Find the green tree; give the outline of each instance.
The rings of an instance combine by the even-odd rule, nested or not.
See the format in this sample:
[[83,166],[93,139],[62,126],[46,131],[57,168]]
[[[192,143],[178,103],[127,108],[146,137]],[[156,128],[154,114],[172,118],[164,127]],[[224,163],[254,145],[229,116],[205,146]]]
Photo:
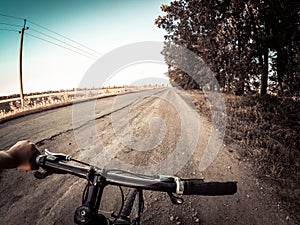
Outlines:
[[[282,90],[284,85],[288,86],[290,92],[299,92],[299,54],[299,3],[285,0],[274,0],[270,1],[256,0],[241,1],[237,0],[226,1],[224,0],[204,0],[200,1],[196,0],[178,0],[170,3],[170,5],[162,5],[161,8],[165,15],[158,17],[155,22],[157,26],[166,30],[167,34],[165,37],[167,44],[164,53],[168,52],[167,48],[171,43],[185,47],[200,56],[213,72],[223,90],[229,92],[233,92],[237,94],[244,94],[245,90],[250,90],[259,83],[261,95],[266,94],[272,80],[276,90]],[[171,81],[184,88],[195,88],[197,86],[191,77],[169,64],[169,76]]]

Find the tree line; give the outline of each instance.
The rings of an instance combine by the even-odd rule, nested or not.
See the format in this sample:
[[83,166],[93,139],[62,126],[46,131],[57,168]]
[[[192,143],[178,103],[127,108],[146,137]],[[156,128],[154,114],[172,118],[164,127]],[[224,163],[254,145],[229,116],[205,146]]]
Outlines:
[[162,14],[154,22],[160,28],[166,30],[164,55],[169,68],[168,74],[171,84],[187,89],[203,87],[185,72],[174,66],[168,56],[170,45],[180,45],[190,50],[202,59],[209,67],[218,82],[221,89],[225,92],[241,95],[246,93],[259,91],[261,95],[265,95],[269,91],[275,94],[300,96],[300,70],[299,66],[300,56],[299,33],[300,3],[296,0],[249,0],[245,1],[235,0],[175,0],[168,4],[161,5]]

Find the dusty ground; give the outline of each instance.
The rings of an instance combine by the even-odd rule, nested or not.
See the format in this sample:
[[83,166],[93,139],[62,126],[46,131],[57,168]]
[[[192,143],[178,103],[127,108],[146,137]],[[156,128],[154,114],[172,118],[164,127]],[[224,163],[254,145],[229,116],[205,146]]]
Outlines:
[[[185,141],[184,145],[188,148],[196,144],[196,149],[192,156],[177,173],[178,176],[188,178],[200,178],[204,177],[206,181],[238,181],[238,192],[233,196],[208,197],[196,196],[186,196],[183,206],[173,205],[166,194],[154,192],[145,192],[145,208],[142,218],[143,224],[295,224],[288,212],[283,209],[271,186],[255,178],[251,162],[241,157],[238,153],[240,147],[234,144],[227,146],[223,145],[217,157],[209,167],[203,172],[199,171],[198,166],[212,132],[210,122],[204,118],[198,116],[198,123],[191,124],[189,120],[194,116],[194,111],[186,107],[178,95],[169,90],[160,91],[156,90],[132,95],[130,94],[121,99],[109,98],[97,101],[95,108],[95,120],[89,122],[78,119],[74,128],[71,121],[72,107],[67,107],[20,118],[0,125],[0,149],[7,148],[19,139],[30,139],[36,142],[41,149],[48,149],[55,152],[59,151],[72,155],[76,158],[91,161],[101,167],[119,166],[115,160],[131,164],[140,169],[146,166],[157,164],[168,157],[180,143],[179,135]],[[40,224],[44,225],[73,224],[73,213],[80,204],[82,192],[86,182],[70,175],[57,175],[48,177],[43,180],[36,180],[30,172],[7,170],[1,172],[0,189],[0,224],[10,225]],[[106,210],[118,210],[120,195],[118,189],[113,187],[107,190],[101,207]],[[99,144],[99,139],[111,158],[103,158]],[[199,132],[199,138],[196,143],[190,138],[194,132]],[[183,157],[175,154],[174,168]],[[88,110],[88,106],[84,103],[80,109]],[[140,145],[144,149],[138,149]],[[127,143],[129,136],[131,140]],[[94,130],[89,129],[93,126]]]

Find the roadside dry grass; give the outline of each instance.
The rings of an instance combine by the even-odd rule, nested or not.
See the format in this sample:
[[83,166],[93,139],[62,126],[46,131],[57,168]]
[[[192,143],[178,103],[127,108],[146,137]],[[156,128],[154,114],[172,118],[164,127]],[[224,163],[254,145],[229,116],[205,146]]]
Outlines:
[[33,98],[32,99],[26,98],[24,100],[24,105],[22,108],[20,100],[8,102],[6,104],[2,104],[0,112],[0,119],[6,118],[7,117],[14,116],[23,112],[39,109],[42,109],[46,107],[53,106],[66,103],[72,102],[74,98],[74,94],[68,94],[66,93],[62,95],[52,96],[48,96]]
[[[276,189],[279,196],[286,205],[290,211],[294,212],[295,220],[300,221],[300,150],[299,152],[300,140],[299,134],[300,128],[300,99],[295,98],[268,96],[261,97],[256,95],[248,96],[244,96],[224,95],[226,104],[227,116],[227,120],[225,140],[225,144],[237,144],[241,149],[240,153],[242,157],[246,157],[252,159],[255,169],[254,171],[260,179],[266,180],[272,183]],[[197,89],[189,92],[199,112],[209,118],[211,117],[211,111],[203,93]]]
[[134,91],[138,89],[137,87],[129,87],[126,86],[122,87],[117,87],[98,89],[86,89],[74,91],[69,91],[59,92],[55,94],[50,93],[49,95],[41,93],[38,95],[34,95],[32,94],[25,97],[24,102],[23,108],[19,99],[12,100],[8,99],[0,100],[0,123],[1,120],[9,117],[13,117],[20,114],[25,113],[37,111],[47,109],[58,106],[62,106],[67,104],[71,104],[75,101],[81,101],[81,100],[119,94],[124,93],[128,91]]

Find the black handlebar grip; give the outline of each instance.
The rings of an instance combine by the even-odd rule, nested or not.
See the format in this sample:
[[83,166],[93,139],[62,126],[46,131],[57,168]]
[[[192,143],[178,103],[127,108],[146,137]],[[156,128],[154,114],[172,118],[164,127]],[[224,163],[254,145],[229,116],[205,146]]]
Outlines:
[[35,155],[31,158],[30,162],[32,171],[33,170],[38,170],[39,169],[39,165],[37,163],[36,158],[41,154],[37,151],[33,154]]
[[237,182],[203,182],[203,180],[199,180],[195,179],[193,180],[185,180],[184,183],[184,190],[183,194],[186,195],[203,195],[208,196],[227,195],[233,195],[237,190]]

